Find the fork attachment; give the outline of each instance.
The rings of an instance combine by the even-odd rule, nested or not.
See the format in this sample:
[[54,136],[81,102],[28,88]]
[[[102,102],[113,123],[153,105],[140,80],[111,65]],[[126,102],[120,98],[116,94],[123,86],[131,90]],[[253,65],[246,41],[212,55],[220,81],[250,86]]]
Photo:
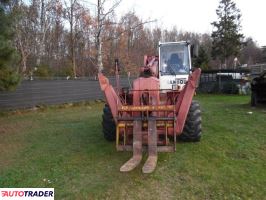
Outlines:
[[[140,121],[135,120],[133,123],[133,157],[124,164],[120,169],[121,172],[128,172],[132,170],[137,167],[140,163],[142,159],[142,133],[141,128],[142,126],[142,122]],[[156,123],[156,119],[152,119],[148,121],[148,158],[145,163],[142,169],[143,173],[151,173],[155,170],[157,162],[157,138]]]
[[145,173],[151,173],[155,170],[157,162],[157,137],[156,120],[154,119],[148,121],[148,158],[145,163],[142,169],[142,172]]
[[141,131],[142,125],[141,121],[138,121],[136,119],[133,123],[133,157],[124,164],[120,169],[121,172],[128,172],[132,170],[139,165],[142,159],[142,133]]

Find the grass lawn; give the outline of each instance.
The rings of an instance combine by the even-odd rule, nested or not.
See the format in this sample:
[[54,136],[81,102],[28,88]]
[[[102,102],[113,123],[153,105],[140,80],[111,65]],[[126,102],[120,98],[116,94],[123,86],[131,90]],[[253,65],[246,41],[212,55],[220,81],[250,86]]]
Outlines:
[[101,132],[101,118],[103,103],[97,103],[77,107],[61,108],[48,108],[43,110],[19,113],[1,114],[0,119],[0,187],[55,187],[55,199],[189,199],[266,199],[266,107],[254,108],[249,107],[249,96],[222,96],[200,95],[196,97],[201,102],[203,123],[203,135],[200,143],[178,143],[176,153],[160,153],[157,168],[153,174],[147,175],[141,173],[142,165],[130,173],[119,173],[119,167],[131,157],[131,152],[116,152],[114,143],[105,141]]

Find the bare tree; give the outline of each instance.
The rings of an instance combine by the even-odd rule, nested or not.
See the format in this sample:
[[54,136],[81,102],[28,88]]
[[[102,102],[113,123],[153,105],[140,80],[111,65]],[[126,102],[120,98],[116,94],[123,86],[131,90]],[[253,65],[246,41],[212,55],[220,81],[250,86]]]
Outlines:
[[[119,57],[123,66],[132,72],[137,71],[136,68],[143,63],[143,54],[156,54],[159,41],[195,40],[204,43],[202,36],[198,34],[179,31],[175,28],[168,30],[164,30],[158,27],[154,28],[147,28],[145,24],[153,22],[156,20],[143,20],[133,12],[129,12],[119,19],[115,18],[115,10],[122,0],[97,0],[97,3],[92,5],[96,8],[95,15],[91,15],[92,10],[84,0],[14,0],[20,2],[27,2],[18,4],[21,11],[21,16],[16,23],[16,34],[14,42],[21,55],[21,72],[28,72],[38,64],[57,75],[66,76],[77,76],[92,75],[103,70],[104,66],[109,66],[113,65],[113,59]],[[113,72],[112,68],[107,68],[106,72]],[[208,45],[210,45],[208,36]]]
[[37,41],[38,48],[36,49],[37,51],[37,57],[36,64],[38,67],[41,63],[42,58],[44,58],[45,54],[45,43],[47,39],[47,36],[50,30],[51,20],[51,16],[50,18],[49,13],[51,10],[53,5],[51,0],[33,0],[34,3],[33,3],[36,7],[38,14],[37,23],[37,32],[38,30],[37,39],[36,37]]
[[75,44],[74,31],[74,27],[76,22],[75,21],[75,16],[78,5],[78,1],[76,0],[71,0],[69,1],[70,5],[67,5],[67,2],[65,2],[66,6],[66,17],[69,22],[69,26],[70,30],[69,37],[70,45],[69,43],[70,49],[70,56],[73,73],[73,76],[76,77],[76,65],[75,48]]
[[97,62],[98,72],[101,72],[103,69],[103,61],[102,40],[102,32],[104,31],[105,27],[105,23],[108,18],[112,13],[113,15],[114,10],[118,7],[122,0],[118,0],[114,2],[112,6],[106,11],[105,10],[105,6],[106,0],[97,0],[97,21],[95,37],[96,39],[96,46],[97,58]]
[[27,59],[31,52],[30,49],[30,41],[32,40],[29,36],[31,35],[31,31],[29,31],[29,27],[30,27],[29,23],[28,8],[21,2],[17,2],[12,8],[13,12],[18,16],[16,19],[16,23],[14,24],[14,28],[16,32],[14,39],[14,42],[17,50],[20,54],[21,60],[21,64],[22,68],[19,71],[24,75],[27,69]]
[[241,48],[240,57],[240,63],[245,64],[252,65],[250,64],[255,64],[261,62],[262,58],[262,51],[258,46],[253,40],[252,38],[247,38],[244,43],[244,45],[242,49]]

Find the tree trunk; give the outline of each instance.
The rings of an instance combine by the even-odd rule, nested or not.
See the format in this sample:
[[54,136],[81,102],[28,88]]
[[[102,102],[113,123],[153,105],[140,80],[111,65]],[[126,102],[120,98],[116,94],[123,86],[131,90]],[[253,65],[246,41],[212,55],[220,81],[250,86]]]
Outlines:
[[26,71],[27,67],[26,62],[27,64],[27,58],[24,56],[22,56],[22,73],[24,74]]
[[[21,65],[22,67],[21,72],[24,74],[26,72],[27,68],[27,60],[29,53],[28,54],[26,50],[23,49],[28,47],[23,46],[22,43],[20,36],[18,39],[18,43],[19,47],[18,49],[20,53],[21,57]],[[20,33],[19,30],[18,32]]]
[[102,58],[103,60],[102,51],[102,37],[101,33],[103,28],[101,16],[102,10],[102,5],[101,0],[98,0],[97,7],[97,31],[96,40],[97,56],[97,61],[98,73],[101,73],[103,70],[103,63]]
[[227,58],[225,58],[224,61],[224,68],[227,69]]
[[102,51],[102,44],[101,37],[100,37],[96,40],[98,40],[97,49],[97,61],[98,71],[99,73],[103,71],[103,63],[102,58],[103,60]]
[[41,60],[43,56],[45,54],[44,50],[45,51],[44,43],[45,39],[45,34],[46,36],[45,31],[46,33],[45,26],[45,4],[44,0],[41,0],[40,23],[41,30],[41,34],[39,38],[39,46],[37,56],[36,64],[38,67],[41,63]]
[[74,13],[74,4],[73,0],[71,0],[70,15],[70,45],[71,57],[71,61],[73,73],[74,78],[76,78],[76,66],[75,49],[75,45],[73,29],[74,23],[74,15],[73,17]]

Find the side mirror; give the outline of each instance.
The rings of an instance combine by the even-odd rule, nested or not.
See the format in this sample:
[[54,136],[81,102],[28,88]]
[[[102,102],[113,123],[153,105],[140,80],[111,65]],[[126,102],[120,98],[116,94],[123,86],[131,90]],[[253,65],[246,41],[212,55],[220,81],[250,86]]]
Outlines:
[[193,58],[197,58],[198,57],[199,45],[198,44],[195,44],[191,45],[191,57]]

